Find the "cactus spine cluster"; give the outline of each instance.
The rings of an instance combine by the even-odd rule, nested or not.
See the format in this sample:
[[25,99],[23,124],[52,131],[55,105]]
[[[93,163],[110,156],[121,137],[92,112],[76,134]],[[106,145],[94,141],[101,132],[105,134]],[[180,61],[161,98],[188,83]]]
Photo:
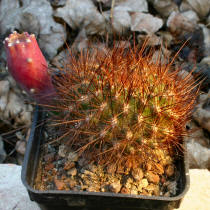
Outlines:
[[158,161],[158,155],[155,151],[161,150],[168,154],[173,153],[182,147],[182,138],[185,133],[185,125],[192,111],[198,91],[191,75],[184,76],[180,74],[180,69],[171,71],[171,63],[166,65],[162,65],[159,59],[156,63],[151,63],[151,56],[144,56],[144,47],[140,51],[134,47],[126,51],[124,47],[119,47],[115,46],[105,54],[95,49],[93,57],[90,52],[80,54],[78,58],[71,56],[55,81],[59,100],[55,102],[54,110],[59,112],[59,115],[55,115],[54,122],[54,126],[60,127],[62,131],[61,140],[63,137],[73,150],[84,155],[91,161],[95,161],[101,164],[105,164],[114,163],[128,167],[136,167],[141,163],[148,160],[154,160]]

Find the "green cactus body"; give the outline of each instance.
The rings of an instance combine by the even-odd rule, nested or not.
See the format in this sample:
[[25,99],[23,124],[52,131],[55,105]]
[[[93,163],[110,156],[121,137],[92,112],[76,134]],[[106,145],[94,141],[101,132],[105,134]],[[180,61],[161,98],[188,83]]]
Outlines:
[[171,65],[152,64],[149,57],[143,57],[141,51],[139,52],[135,49],[130,49],[129,53],[125,53],[123,49],[115,47],[108,54],[104,55],[96,51],[96,57],[91,57],[90,53],[84,54],[82,52],[78,59],[71,57],[65,69],[61,70],[61,75],[55,78],[57,86],[56,87],[60,100],[56,101],[54,108],[59,111],[59,115],[55,115],[54,125],[61,128],[67,142],[72,148],[80,154],[85,154],[90,159],[102,164],[107,164],[111,162],[125,164],[126,161],[131,160],[131,167],[148,159],[156,160],[157,156],[154,149],[162,149],[167,153],[172,152],[182,144],[182,137],[184,133],[184,126],[189,117],[195,101],[197,93],[194,83],[191,77],[187,77],[183,78],[179,76],[179,70],[170,71]]

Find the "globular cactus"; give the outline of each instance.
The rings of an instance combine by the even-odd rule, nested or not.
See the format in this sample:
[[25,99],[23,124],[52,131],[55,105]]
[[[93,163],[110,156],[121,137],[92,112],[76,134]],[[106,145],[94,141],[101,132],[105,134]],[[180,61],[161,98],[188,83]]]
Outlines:
[[115,46],[105,54],[96,49],[93,49],[94,56],[89,52],[81,53],[77,58],[71,55],[64,68],[60,70],[60,75],[55,78],[56,88],[59,98],[53,108],[56,113],[53,118],[54,126],[61,129],[62,133],[58,140],[63,139],[69,146],[74,151],[85,156],[90,161],[94,161],[100,164],[115,164],[129,168],[134,168],[143,163],[149,161],[154,161],[158,162],[159,155],[157,151],[161,150],[166,154],[173,154],[178,150],[182,148],[182,138],[185,133],[185,125],[191,114],[198,92],[195,82],[190,74],[183,76],[178,69],[172,70],[171,66],[172,62],[166,65],[162,65],[159,59],[156,63],[151,61],[151,55],[145,56],[144,47],[139,50],[135,47],[130,47],[128,51],[123,47]]
[[54,95],[55,97],[55,91],[52,84],[50,76],[48,72],[48,66],[46,61],[37,43],[36,39],[34,35],[30,35],[26,32],[21,34],[14,32],[8,36],[4,41],[6,51],[7,59],[8,69],[10,73],[17,82],[27,93],[33,97],[40,103],[46,103],[51,100]]

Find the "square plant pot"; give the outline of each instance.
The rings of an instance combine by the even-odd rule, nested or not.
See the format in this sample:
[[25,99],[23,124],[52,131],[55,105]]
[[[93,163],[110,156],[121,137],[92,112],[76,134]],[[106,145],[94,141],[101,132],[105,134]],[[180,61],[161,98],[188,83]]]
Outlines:
[[178,208],[180,204],[182,199],[188,190],[189,188],[189,176],[188,161],[187,156],[185,151],[183,158],[179,159],[176,164],[176,167],[180,175],[177,181],[177,194],[173,197],[153,196],[149,196],[126,194],[115,193],[105,192],[88,192],[57,190],[49,190],[43,191],[34,189],[35,180],[37,172],[40,159],[41,146],[44,142],[43,130],[43,126],[38,126],[39,123],[44,120],[44,113],[40,107],[36,107],[32,124],[30,136],[28,142],[23,164],[21,177],[23,183],[27,189],[31,200],[37,202],[41,209],[46,210],[68,209],[89,210],[99,209],[114,210],[122,209],[127,210],[137,209],[140,210],[169,210]]

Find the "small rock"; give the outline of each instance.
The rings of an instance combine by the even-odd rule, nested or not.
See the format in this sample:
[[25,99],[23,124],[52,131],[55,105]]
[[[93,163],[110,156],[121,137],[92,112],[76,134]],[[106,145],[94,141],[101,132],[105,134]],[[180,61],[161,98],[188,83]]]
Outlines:
[[199,22],[199,18],[195,12],[191,10],[188,10],[181,13],[181,14],[187,18],[189,20],[195,24],[197,24]]
[[124,187],[123,186],[120,192],[120,193],[125,194],[130,194],[130,190],[128,188]]
[[58,153],[60,157],[65,157],[67,153],[67,149],[66,145],[63,144],[59,146],[59,150]]
[[73,168],[74,166],[75,168],[75,163],[71,161],[67,161],[66,163],[65,161],[64,170],[68,170]]
[[76,176],[77,172],[77,169],[75,168],[70,168],[72,169],[68,170],[67,174],[71,176]]
[[[113,11],[113,15],[111,20],[112,22],[111,26],[112,26],[110,30],[114,29],[113,30],[116,34],[121,35],[127,33],[130,28],[131,24],[131,19],[130,15],[128,11],[114,9]],[[104,16],[105,16],[107,21],[110,21],[111,11],[106,11],[105,13],[104,11]]]
[[79,28],[80,29],[82,25],[85,27],[87,35],[88,34],[94,34],[96,33],[103,34],[105,29],[105,18],[99,12],[91,0],[85,0],[87,1],[81,0],[67,0],[65,5],[66,6],[57,8],[54,14],[55,17],[57,17],[61,18],[74,30]]
[[46,154],[44,157],[44,160],[48,163],[49,163],[53,162],[55,158],[55,154],[53,153],[48,153],[50,154]]
[[152,171],[148,171],[146,175],[147,178],[149,182],[155,183],[155,184],[159,183],[160,179],[160,178],[156,173],[155,175]]
[[206,64],[209,66],[210,66],[210,56],[206,57],[204,57],[201,61],[201,63]]
[[153,194],[157,196],[158,196],[160,192],[159,191],[159,186],[158,185],[150,184],[149,184],[146,189],[148,191],[152,193],[150,194]]
[[[183,2],[185,5],[184,7],[187,8],[187,7],[190,8],[196,12],[200,18],[205,18],[209,12],[210,10],[210,4],[209,0],[201,0],[203,1],[197,0],[183,0]],[[180,6],[183,11],[183,6],[183,5]]]
[[148,185],[149,184],[147,179],[145,178],[141,180],[138,187],[141,189],[144,188],[146,188]]
[[16,144],[15,148],[17,152],[23,155],[25,154],[26,146],[26,142],[24,141],[20,141],[20,140],[16,142]]
[[70,161],[76,162],[76,160],[77,162],[79,157],[78,154],[75,152],[69,152],[68,155],[67,159]]
[[171,13],[175,11],[175,12],[178,11],[178,7],[174,2],[173,0],[149,0],[152,4],[154,8],[158,11],[159,14],[165,18],[169,16]]
[[188,154],[189,160],[189,164],[190,168],[205,168],[210,169],[210,152],[209,148],[204,147],[200,144],[198,143],[193,139],[189,139],[187,143],[187,149],[189,156]]
[[52,170],[54,168],[54,164],[52,163],[47,164],[45,166],[45,170],[48,171]]
[[75,180],[71,179],[70,178],[68,182],[71,189],[73,189],[76,185],[77,184]]
[[165,174],[169,177],[173,176],[175,171],[174,165],[167,165],[165,168]]
[[58,191],[59,190],[64,190],[66,185],[65,184],[62,180],[58,180],[56,177],[54,180],[55,185]]
[[187,32],[192,32],[196,29],[197,25],[190,20],[185,17],[185,16],[178,12],[172,12],[168,18],[168,19],[166,24],[170,31],[172,33],[178,36],[183,35]]
[[204,56],[210,56],[210,29],[205,26],[206,25],[200,24],[198,25],[201,27],[204,39],[204,46],[203,44],[204,50]]
[[116,5],[114,9],[117,10],[122,11],[126,11],[130,13],[133,12],[148,12],[148,4],[146,0],[125,0],[117,2],[116,1]]
[[141,168],[135,168],[137,169],[132,169],[131,173],[133,177],[136,181],[140,181],[143,177],[144,176],[143,172]]
[[100,187],[101,186],[97,185],[92,186],[94,185],[90,186],[86,189],[88,192],[99,192],[100,188]]
[[[203,95],[202,99],[200,96],[198,104],[195,109],[195,112],[193,114],[193,118],[198,122],[201,127],[207,129],[210,133],[210,112],[209,108],[210,106],[208,100],[209,102],[210,94],[210,89],[208,94],[203,94]],[[204,98],[205,96],[205,100]]]
[[115,182],[110,184],[109,186],[109,190],[112,192],[116,193],[120,192],[121,188],[121,185],[120,180],[119,180]]
[[158,31],[163,25],[163,20],[157,17],[155,17],[149,14],[147,14],[140,12],[136,12],[131,15],[131,30],[133,31],[146,32],[148,34],[152,34]]
[[177,184],[176,181],[171,181],[173,182],[169,181],[166,183],[167,188],[171,195],[176,195],[177,188]]
[[137,195],[138,195],[138,190],[136,186],[132,185],[130,192],[130,194]]

